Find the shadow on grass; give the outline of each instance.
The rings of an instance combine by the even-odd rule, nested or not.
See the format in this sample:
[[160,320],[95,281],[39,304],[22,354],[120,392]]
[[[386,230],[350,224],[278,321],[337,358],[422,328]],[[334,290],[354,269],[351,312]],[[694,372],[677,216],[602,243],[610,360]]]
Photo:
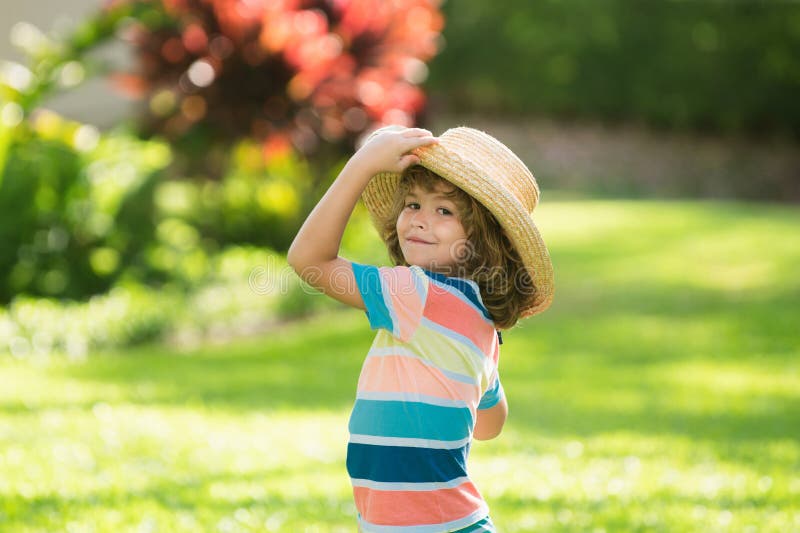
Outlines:
[[291,324],[260,339],[235,342],[225,346],[210,346],[187,352],[172,351],[164,346],[153,346],[99,356],[79,367],[64,367],[63,372],[72,379],[121,385],[129,392],[129,401],[139,404],[200,404],[210,407],[244,409],[310,409],[339,410],[353,403],[360,368],[372,337],[364,314],[333,313],[304,323]]
[[545,353],[557,364],[561,353],[573,351],[577,348],[597,365],[620,362],[648,364],[668,360],[702,358],[731,361],[773,359],[780,363],[788,363],[800,353],[800,334],[796,326],[800,321],[800,286],[782,288],[769,291],[729,291],[662,283],[650,284],[634,281],[629,285],[622,284],[586,285],[562,289],[549,311],[503,336],[511,341],[518,336]]
[[[569,390],[563,398],[546,382],[558,379],[545,375],[540,378],[549,392],[527,391],[518,381],[505,386],[515,394],[511,401],[511,420],[515,427],[537,434],[552,436],[588,438],[600,434],[623,432],[655,436],[661,435],[684,436],[694,440],[712,441],[722,444],[733,442],[765,443],[784,439],[795,442],[800,438],[800,401],[783,399],[766,395],[754,400],[755,406],[726,408],[723,400],[711,408],[694,410],[689,405],[694,401],[694,394],[689,394],[682,399],[674,398],[670,390],[654,390],[648,380],[638,386],[624,385],[617,386],[607,385],[605,391],[593,390],[589,402],[584,395],[579,403],[569,396]],[[636,398],[635,404],[622,406],[612,399],[615,394],[624,394]],[[673,400],[678,400],[680,405],[673,405]],[[706,401],[697,397],[698,404]]]
[[619,286],[592,287],[588,291],[564,290],[550,311],[506,335],[500,370],[511,408],[511,420],[518,429],[534,434],[583,437],[618,431],[649,435],[675,435],[724,443],[748,441],[758,443],[783,439],[800,440],[800,386],[800,371],[796,362],[800,352],[800,337],[794,324],[800,323],[800,296],[795,292],[724,291],[681,286],[639,284],[627,290]]

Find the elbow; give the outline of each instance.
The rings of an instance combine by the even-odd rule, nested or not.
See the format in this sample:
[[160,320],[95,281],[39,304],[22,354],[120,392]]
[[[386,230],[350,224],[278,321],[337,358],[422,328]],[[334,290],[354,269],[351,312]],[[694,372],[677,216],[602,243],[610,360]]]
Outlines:
[[501,434],[503,427],[504,423],[500,423],[500,424],[492,428],[476,428],[473,435],[474,439],[482,441],[491,440],[497,437]]
[[288,265],[302,278],[302,271],[307,267],[308,261],[303,256],[295,242],[293,242],[288,251],[286,257]]
[[293,241],[288,250],[286,256],[287,262],[293,269],[297,270],[297,266],[299,261],[297,246],[296,245],[296,241]]
[[504,397],[498,404],[484,411],[480,411],[473,432],[473,438],[477,440],[490,440],[496,438],[501,433],[508,416],[508,406]]
[[286,257],[288,265],[292,268],[301,280],[313,286],[320,278],[322,272],[319,263],[305,253],[301,253],[293,243],[288,252]]
[[300,259],[295,257],[291,257],[287,256],[287,262],[292,269],[302,281],[307,281],[308,273],[309,269],[306,263],[305,263]]

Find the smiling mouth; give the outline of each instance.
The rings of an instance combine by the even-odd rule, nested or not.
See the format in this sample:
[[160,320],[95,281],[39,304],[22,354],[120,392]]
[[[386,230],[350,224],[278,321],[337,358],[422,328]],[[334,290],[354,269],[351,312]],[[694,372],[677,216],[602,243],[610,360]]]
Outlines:
[[414,238],[407,238],[406,241],[407,243],[416,244],[434,244],[420,239]]

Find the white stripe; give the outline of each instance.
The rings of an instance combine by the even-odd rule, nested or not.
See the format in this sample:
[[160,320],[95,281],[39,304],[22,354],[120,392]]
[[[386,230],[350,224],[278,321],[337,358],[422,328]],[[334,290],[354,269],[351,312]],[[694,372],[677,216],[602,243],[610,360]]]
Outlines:
[[356,397],[359,399],[381,401],[399,401],[421,403],[445,407],[468,408],[467,403],[463,400],[459,400],[443,398],[427,395],[410,392],[391,392],[369,391],[359,391]]
[[367,357],[378,357],[399,355],[419,360],[427,366],[437,369],[447,377],[456,381],[472,385],[480,385],[480,378],[457,373],[440,367],[434,364],[429,360],[419,355],[413,351],[407,348],[399,346],[391,346],[393,347],[371,348]]
[[351,478],[351,482],[354,487],[362,487],[375,490],[390,491],[430,491],[455,488],[466,482],[470,481],[468,477],[464,476],[445,482],[422,482],[418,483],[398,482],[378,482],[366,479],[359,479]]
[[463,439],[450,441],[417,438],[395,437],[390,437],[356,434],[350,434],[349,443],[388,446],[411,447],[419,448],[455,450],[461,448],[467,445],[471,441],[469,436]]
[[413,274],[414,274],[413,278],[417,289],[418,294],[422,303],[423,309],[426,303],[428,291],[428,282],[429,278],[425,274],[422,268],[418,266],[411,266],[410,268]]
[[443,531],[451,531],[467,527],[485,518],[488,514],[488,508],[484,502],[480,508],[466,517],[447,523],[439,524],[412,526],[384,526],[372,524],[362,519],[360,514],[358,518],[359,526],[364,533],[440,533]]

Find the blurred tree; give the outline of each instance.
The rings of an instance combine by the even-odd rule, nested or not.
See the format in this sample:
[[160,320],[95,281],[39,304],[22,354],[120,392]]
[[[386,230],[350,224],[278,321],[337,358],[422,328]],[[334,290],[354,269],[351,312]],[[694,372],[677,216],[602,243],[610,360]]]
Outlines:
[[45,34],[30,24],[17,23],[12,31],[12,40],[28,57],[28,65],[11,62],[0,63],[0,274],[0,302],[7,303],[20,294],[55,297],[80,298],[107,290],[123,275],[126,268],[136,264],[154,237],[152,226],[144,222],[153,215],[152,186],[171,159],[169,148],[160,142],[142,142],[127,134],[113,133],[102,135],[94,126],[68,121],[40,106],[54,92],[74,87],[103,67],[87,58],[87,53],[113,37],[118,28],[131,18],[148,16],[155,25],[158,13],[136,6],[119,6],[82,22],[73,32],[60,38]]
[[214,146],[227,146],[246,136],[260,141],[266,159],[293,149],[320,169],[313,173],[319,182],[326,178],[333,162],[352,149],[358,136],[385,123],[414,124],[424,107],[425,97],[418,85],[428,76],[425,62],[435,55],[444,19],[430,0],[202,0],[119,0],[113,3],[146,3],[159,8],[172,20],[168,25],[149,26],[144,20],[132,26],[127,34],[139,57],[136,73],[119,73],[116,80],[130,93],[146,98],[149,104],[143,126],[146,132],[163,134],[175,141],[179,150],[188,155],[188,175],[195,169],[220,174],[225,165],[207,157]]

